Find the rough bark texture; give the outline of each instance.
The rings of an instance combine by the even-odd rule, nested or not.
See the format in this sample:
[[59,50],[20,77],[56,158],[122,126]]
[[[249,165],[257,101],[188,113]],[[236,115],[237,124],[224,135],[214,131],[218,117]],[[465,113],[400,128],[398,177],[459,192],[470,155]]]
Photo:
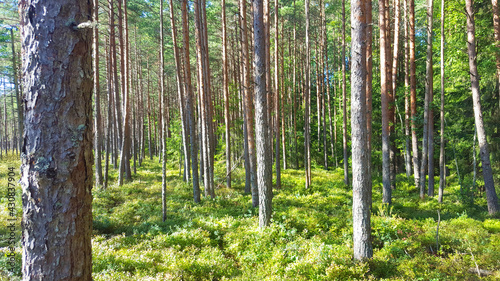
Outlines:
[[473,9],[473,0],[466,0],[467,33],[467,45],[469,60],[469,69],[470,73],[474,115],[477,132],[478,141],[480,149],[480,156],[482,164],[483,174],[489,213],[494,214],[500,211],[497,194],[495,190],[489,154],[488,142],[487,141],[483,121],[479,88],[479,77],[476,60],[477,56],[476,52],[475,33],[475,25]]
[[256,139],[257,153],[257,179],[259,190],[259,225],[261,228],[269,225],[271,219],[272,205],[272,173],[271,148],[269,145],[267,106],[266,85],[265,34],[263,20],[263,4],[262,0],[253,0],[253,12],[254,18],[253,22],[254,32],[254,61],[255,95]]
[[353,218],[353,239],[354,257],[357,261],[373,257],[373,251],[371,243],[370,208],[371,196],[371,187],[369,163],[369,151],[367,145],[366,114],[366,31],[367,24],[366,21],[366,3],[362,0],[351,0],[351,13],[352,39],[351,44],[352,52],[351,75],[351,123],[352,145],[352,156]]
[[444,189],[446,185],[445,149],[444,128],[445,127],[444,120],[444,108],[445,98],[444,94],[445,80],[444,53],[445,37],[444,32],[445,10],[445,5],[444,0],[441,0],[441,34],[440,57],[440,63],[441,85],[441,93],[440,116],[440,164],[440,174],[439,189],[438,202],[442,204]]
[[21,2],[21,18],[22,46],[25,59],[22,67],[26,115],[25,121],[24,144],[22,151],[21,182],[23,190],[23,280],[92,280],[91,247],[92,219],[91,209],[92,197],[91,193],[93,173],[92,136],[92,28],[87,25],[91,18],[92,4],[87,1],[60,0],[41,3],[35,0]]
[[390,128],[389,104],[390,100],[389,93],[391,85],[388,82],[388,67],[390,67],[389,59],[387,56],[387,43],[386,9],[386,0],[379,0],[379,15],[380,37],[380,61],[381,99],[382,121],[382,171],[383,193],[383,203],[391,203],[391,184],[390,153]]

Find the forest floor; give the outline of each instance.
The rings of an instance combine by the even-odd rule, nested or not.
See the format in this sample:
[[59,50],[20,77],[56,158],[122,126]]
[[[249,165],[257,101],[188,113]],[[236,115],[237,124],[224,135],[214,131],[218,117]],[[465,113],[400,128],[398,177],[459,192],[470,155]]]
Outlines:
[[[441,206],[434,197],[420,200],[412,182],[403,175],[397,176],[397,189],[393,191],[393,205],[388,207],[381,204],[381,178],[373,178],[372,234],[374,251],[374,258],[361,264],[352,260],[352,191],[343,184],[343,173],[341,169],[330,171],[314,169],[311,189],[305,190],[304,171],[288,169],[282,172],[282,190],[274,190],[272,225],[264,230],[258,229],[258,210],[251,207],[251,195],[244,194],[244,173],[237,169],[233,175],[233,189],[226,188],[224,178],[216,177],[216,199],[203,198],[200,204],[193,203],[192,190],[172,164],[168,173],[168,206],[167,221],[162,223],[161,196],[161,165],[156,161],[146,160],[133,177],[133,181],[119,187],[113,183],[107,190],[93,189],[93,279],[102,281],[121,280],[350,280],[500,280],[500,220],[488,216],[485,198],[478,196],[473,203],[464,203],[453,175],[447,179],[451,183],[445,190],[444,202]],[[20,162],[12,157],[0,162],[0,235],[0,280],[19,280],[21,259],[21,243],[16,243],[16,266],[14,274],[8,272],[7,257],[8,213],[6,193],[9,167],[15,167],[18,178]],[[20,241],[21,187],[17,183],[16,206],[18,213],[16,236]],[[216,163],[215,175],[223,175],[225,166],[223,161]],[[439,251],[436,240],[437,214],[439,208],[441,216],[439,231]],[[116,183],[116,171],[112,170],[110,181]]]

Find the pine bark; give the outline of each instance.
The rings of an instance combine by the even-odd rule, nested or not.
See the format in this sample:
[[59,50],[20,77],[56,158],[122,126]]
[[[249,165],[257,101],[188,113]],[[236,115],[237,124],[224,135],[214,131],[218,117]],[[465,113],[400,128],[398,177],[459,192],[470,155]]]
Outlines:
[[91,241],[92,226],[91,195],[93,174],[92,133],[92,29],[78,26],[91,18],[92,3],[87,1],[58,0],[49,2],[25,1],[20,3],[21,19],[22,48],[25,59],[22,68],[26,115],[24,123],[24,145],[22,151],[21,182],[23,190],[23,280],[53,280],[92,280]]
[[268,131],[268,126],[266,86],[266,73],[267,69],[266,65],[265,38],[265,32],[263,18],[263,0],[253,0],[253,10],[254,44],[254,67],[255,89],[255,113],[256,121],[255,125],[256,133],[257,159],[257,179],[259,190],[259,227],[263,228],[270,224],[272,208],[272,169],[271,150]]
[[470,73],[474,115],[475,123],[477,132],[478,142],[480,149],[480,156],[482,164],[484,183],[486,193],[488,208],[488,212],[492,215],[500,211],[497,194],[495,190],[490,160],[488,143],[486,138],[481,107],[481,103],[479,83],[479,76],[477,68],[477,58],[475,38],[475,24],[473,6],[473,0],[466,0],[467,33],[467,45],[469,61],[469,69]]
[[366,43],[367,32],[366,11],[367,6],[364,0],[351,0],[351,25],[352,29],[351,38],[352,53],[351,72],[351,122],[352,144],[353,212],[353,238],[354,258],[357,260],[362,260],[370,258],[374,255],[371,243],[370,209],[371,197],[370,164],[368,155],[370,152],[367,147],[366,112]]

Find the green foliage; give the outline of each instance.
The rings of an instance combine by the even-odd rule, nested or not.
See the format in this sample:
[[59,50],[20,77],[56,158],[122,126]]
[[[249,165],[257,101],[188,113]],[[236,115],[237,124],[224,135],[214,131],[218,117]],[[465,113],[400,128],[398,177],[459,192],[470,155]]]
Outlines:
[[[398,187],[394,192],[394,204],[390,206],[381,203],[380,178],[374,178],[374,197],[372,217],[372,236],[374,248],[374,258],[363,263],[355,263],[352,258],[352,222],[351,218],[352,194],[343,184],[343,171],[313,170],[313,185],[306,191],[303,170],[284,170],[282,176],[282,189],[274,191],[272,225],[262,230],[257,227],[258,210],[251,207],[251,196],[243,194],[244,176],[242,169],[235,169],[233,189],[226,188],[223,181],[218,187],[215,199],[204,198],[198,205],[192,202],[190,186],[182,182],[177,172],[169,171],[167,222],[161,222],[160,186],[159,163],[146,160],[136,179],[120,188],[113,186],[107,190],[95,192],[94,207],[94,279],[99,280],[222,280],[228,279],[245,280],[371,280],[380,279],[403,280],[459,280],[475,278],[475,273],[468,270],[478,264],[479,268],[495,272],[485,279],[494,280],[500,269],[498,249],[500,241],[500,226],[497,220],[488,217],[485,201],[478,201],[473,206],[459,202],[459,188],[451,177],[451,187],[446,190],[444,204],[439,205],[434,197],[420,201],[411,181],[402,175],[397,176]],[[437,208],[441,208],[440,249],[436,247]],[[223,157],[215,165],[216,174],[225,174]]]

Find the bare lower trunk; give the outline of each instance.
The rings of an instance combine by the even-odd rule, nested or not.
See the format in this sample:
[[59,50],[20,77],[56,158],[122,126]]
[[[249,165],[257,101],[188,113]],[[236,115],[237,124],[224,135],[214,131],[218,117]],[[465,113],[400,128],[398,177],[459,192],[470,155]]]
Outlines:
[[471,86],[473,101],[474,116],[480,150],[480,155],[483,171],[484,185],[486,190],[486,194],[488,206],[488,211],[490,214],[494,214],[500,211],[497,194],[495,190],[489,154],[488,144],[484,127],[481,106],[481,102],[479,88],[479,77],[476,60],[477,56],[476,52],[475,33],[475,23],[473,9],[473,0],[466,0],[467,33],[467,44],[469,60],[469,67],[471,82]]
[[259,190],[259,227],[263,228],[270,224],[272,207],[272,163],[269,143],[268,126],[266,87],[266,73],[265,46],[263,19],[263,5],[262,0],[253,0],[254,30],[254,55],[255,97],[256,135],[257,147],[257,159],[258,163],[257,172],[257,178]]
[[352,146],[353,210],[353,238],[354,258],[357,260],[362,260],[370,258],[374,255],[371,243],[370,208],[371,198],[370,164],[368,156],[370,152],[367,147],[366,112],[366,45],[365,43],[367,34],[366,11],[367,6],[364,0],[351,0],[352,49],[351,78],[351,113]]

